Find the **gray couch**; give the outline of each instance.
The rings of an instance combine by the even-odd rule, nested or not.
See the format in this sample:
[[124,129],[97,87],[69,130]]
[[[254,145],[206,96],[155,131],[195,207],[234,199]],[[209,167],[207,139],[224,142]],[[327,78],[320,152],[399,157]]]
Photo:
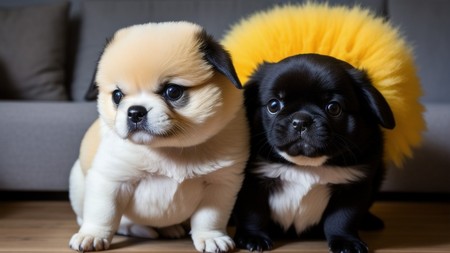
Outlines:
[[[85,101],[85,95],[92,80],[96,62],[107,39],[116,29],[133,24],[153,21],[188,20],[201,24],[219,40],[231,24],[254,11],[264,9],[276,3],[289,2],[277,0],[138,0],[134,1],[120,0],[71,0],[66,6],[62,0],[1,0],[0,5],[0,79],[0,94],[6,81],[5,68],[20,74],[32,68],[11,67],[10,60],[17,62],[20,57],[33,57],[43,53],[35,45],[39,41],[31,40],[26,43],[3,44],[2,30],[11,7],[32,8],[38,4],[59,5],[59,21],[49,21],[59,25],[55,30],[60,31],[59,52],[51,49],[49,53],[62,52],[59,58],[38,61],[38,66],[48,63],[59,63],[58,67],[50,66],[38,73],[59,68],[60,72],[53,80],[41,85],[54,85],[36,96],[32,87],[23,87],[24,92],[33,91],[28,97],[6,96],[0,95],[0,191],[7,192],[16,191],[63,192],[67,190],[69,171],[78,154],[79,145],[84,132],[97,116],[95,101]],[[404,169],[390,169],[383,190],[387,192],[408,193],[444,193],[446,197],[450,192],[450,39],[450,2],[445,0],[422,1],[418,0],[366,0],[356,2],[391,20],[415,47],[418,69],[425,93],[423,100],[427,110],[425,114],[428,126],[422,147],[416,150],[414,158],[407,162]],[[42,28],[41,20],[52,15],[41,14],[37,20],[28,22],[25,27],[14,28],[14,36],[26,34],[30,30]],[[328,1],[343,4],[355,4],[352,0]],[[50,92],[59,92],[55,97],[46,97]],[[8,46],[17,47],[14,52]],[[17,49],[21,44],[24,49]]]

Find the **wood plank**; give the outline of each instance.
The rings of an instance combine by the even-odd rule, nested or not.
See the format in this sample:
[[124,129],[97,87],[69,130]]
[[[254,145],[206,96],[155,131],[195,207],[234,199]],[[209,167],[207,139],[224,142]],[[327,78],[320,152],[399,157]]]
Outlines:
[[[385,230],[370,232],[361,232],[361,236],[369,245],[372,251],[378,253],[417,253],[450,252],[450,203],[383,202],[376,202],[372,211],[385,221],[386,226]],[[74,252],[68,248],[68,241],[72,234],[78,230],[74,215],[68,202],[64,201],[25,201],[13,202],[0,202],[0,252],[30,253],[35,252]],[[108,252],[196,252],[189,238],[174,240],[149,240],[119,236],[115,236],[111,248]],[[328,252],[327,245],[324,240],[302,240],[277,242],[274,252]],[[243,249],[236,252],[247,252]]]

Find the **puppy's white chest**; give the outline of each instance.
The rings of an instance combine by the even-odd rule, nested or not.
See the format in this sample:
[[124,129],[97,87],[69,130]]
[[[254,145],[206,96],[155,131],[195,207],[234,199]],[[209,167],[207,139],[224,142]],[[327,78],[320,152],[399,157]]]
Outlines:
[[329,190],[327,186],[318,184],[313,182],[301,183],[286,182],[285,180],[280,191],[274,193],[269,196],[269,203],[271,210],[272,219],[276,221],[286,230],[293,224],[298,234],[310,226],[317,224],[320,220],[329,200]]
[[257,173],[269,178],[279,179],[281,182],[281,187],[273,191],[269,196],[269,203],[272,219],[278,223],[286,230],[293,224],[298,234],[309,227],[316,224],[320,221],[324,211],[328,204],[330,197],[330,191],[328,184],[334,184],[345,183],[354,180],[363,175],[358,171],[351,168],[313,167],[304,167],[281,164],[264,164],[258,168]]
[[203,196],[202,192],[204,187],[203,180],[200,178],[186,180],[180,183],[170,178],[163,176],[148,176],[140,181],[136,187],[127,209],[124,214],[135,222],[141,224],[159,227],[180,223],[188,219],[198,206]]

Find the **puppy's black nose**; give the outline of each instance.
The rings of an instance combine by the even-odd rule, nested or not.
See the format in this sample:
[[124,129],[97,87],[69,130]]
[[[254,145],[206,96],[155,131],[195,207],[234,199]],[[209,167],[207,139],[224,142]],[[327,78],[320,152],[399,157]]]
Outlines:
[[294,115],[294,116],[291,123],[292,123],[292,127],[296,130],[301,132],[305,131],[312,125],[313,121],[311,117],[311,116],[308,115],[303,113],[298,113]]
[[130,106],[128,110],[128,118],[134,123],[138,123],[142,121],[145,116],[146,116],[147,112],[146,108],[142,106]]

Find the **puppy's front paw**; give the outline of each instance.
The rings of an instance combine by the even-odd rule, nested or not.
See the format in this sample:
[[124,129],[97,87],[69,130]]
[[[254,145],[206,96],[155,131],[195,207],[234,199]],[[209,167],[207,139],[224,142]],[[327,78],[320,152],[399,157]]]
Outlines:
[[230,251],[234,249],[235,245],[233,241],[229,236],[224,233],[217,231],[211,231],[209,232],[193,232],[192,235],[193,242],[196,249],[201,252],[211,252],[215,253],[222,252],[226,252]]
[[70,248],[77,251],[81,252],[90,251],[100,251],[105,250],[109,248],[110,244],[107,238],[103,238],[81,233],[77,233],[72,236],[72,237],[69,243]]
[[271,239],[269,237],[261,235],[254,235],[246,234],[248,235],[237,234],[235,237],[235,241],[237,245],[237,247],[244,249],[246,249],[252,252],[256,251],[260,252],[273,249],[273,243]]
[[331,253],[368,253],[368,248],[367,246],[364,242],[357,240],[336,239],[329,242],[329,249]]

